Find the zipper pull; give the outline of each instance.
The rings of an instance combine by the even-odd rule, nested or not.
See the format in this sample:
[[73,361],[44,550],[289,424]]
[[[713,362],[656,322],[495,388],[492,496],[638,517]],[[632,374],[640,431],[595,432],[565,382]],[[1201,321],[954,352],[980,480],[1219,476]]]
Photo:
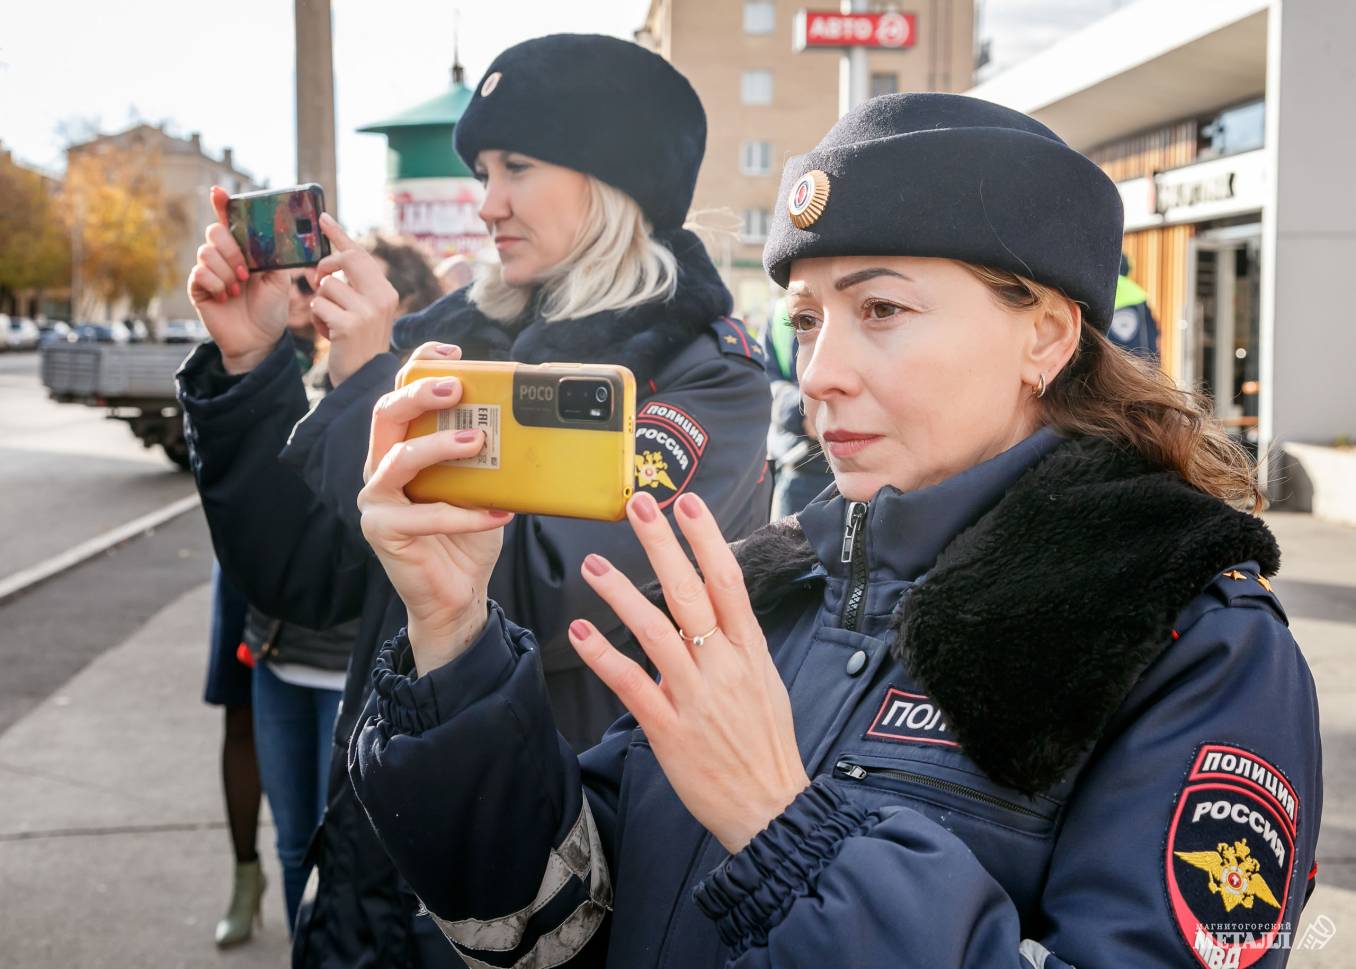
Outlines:
[[847,519],[840,559],[841,563],[851,563],[858,533],[866,513],[867,503],[858,501],[851,501],[848,506]]
[[835,769],[846,776],[859,781],[864,779],[868,776],[868,772],[862,767],[845,760],[841,760],[835,765]]

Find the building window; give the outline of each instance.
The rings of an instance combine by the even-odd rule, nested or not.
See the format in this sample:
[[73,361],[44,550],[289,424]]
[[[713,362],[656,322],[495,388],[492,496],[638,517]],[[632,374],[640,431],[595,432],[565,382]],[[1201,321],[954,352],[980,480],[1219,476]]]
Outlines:
[[870,81],[870,98],[888,94],[898,93],[898,78],[895,72],[876,72],[871,74]]
[[773,32],[775,27],[775,4],[766,0],[748,0],[744,4],[744,33],[749,34],[768,34]]
[[1250,103],[1229,108],[1201,120],[1198,127],[1198,160],[1202,160],[1245,152],[1263,147],[1265,142],[1265,103],[1261,99]]
[[773,80],[771,70],[750,70],[743,72],[741,80],[741,101],[747,105],[768,105],[772,103],[773,87]]
[[741,143],[740,170],[743,175],[764,175],[769,174],[771,167],[771,143],[764,141],[745,141]]
[[770,212],[766,209],[744,209],[740,237],[742,242],[751,243],[761,243],[766,241],[770,217]]

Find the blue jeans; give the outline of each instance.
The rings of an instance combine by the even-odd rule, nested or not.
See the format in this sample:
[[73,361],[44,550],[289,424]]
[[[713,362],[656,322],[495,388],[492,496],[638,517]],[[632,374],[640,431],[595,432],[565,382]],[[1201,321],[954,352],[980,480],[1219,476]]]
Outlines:
[[283,873],[289,932],[294,923],[311,869],[304,862],[309,841],[323,814],[332,746],[332,735],[342,692],[291,685],[278,678],[266,663],[261,662],[253,673],[253,710],[256,748],[262,785],[276,825],[278,855]]

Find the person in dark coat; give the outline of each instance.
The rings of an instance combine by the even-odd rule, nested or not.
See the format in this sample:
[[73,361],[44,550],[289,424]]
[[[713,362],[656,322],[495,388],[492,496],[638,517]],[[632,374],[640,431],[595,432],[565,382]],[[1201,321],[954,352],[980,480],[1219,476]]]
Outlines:
[[[383,649],[349,763],[356,791],[397,865],[468,966],[784,969],[883,966],[1055,969],[1111,967],[1280,966],[1303,940],[1301,912],[1313,888],[1323,793],[1315,683],[1268,580],[1280,564],[1251,461],[1210,418],[1209,404],[1108,342],[1123,218],[1115,184],[1033,118],[961,95],[876,97],[843,117],[811,153],[788,160],[763,264],[789,292],[806,407],[832,462],[836,485],[800,513],[732,545],[696,492],[679,497],[677,521],[701,574],[679,553],[675,531],[643,494],[627,510],[660,581],[646,596],[624,565],[590,554],[579,569],[659,669],[657,681],[621,649],[624,637],[581,617],[570,625],[571,644],[630,710],[582,757],[559,737],[543,687],[537,638],[483,592],[501,543],[492,516],[459,508],[460,532],[430,538],[399,498],[402,482],[432,462],[465,456],[475,443],[429,437],[409,452],[379,407],[360,507],[374,549],[409,608],[409,627]],[[430,565],[444,541],[462,554],[461,581]],[[410,391],[428,411],[445,407],[426,384]]]
[[[392,324],[394,301],[380,273],[327,215],[321,221],[337,252],[321,265],[315,313],[327,325],[335,389],[310,411],[274,311],[279,282],[270,275],[241,278],[238,252],[222,224],[211,226],[189,287],[213,337],[187,360],[178,377],[194,471],[222,567],[265,614],[320,629],[358,616],[360,626],[334,736],[343,750],[369,693],[373,654],[406,623],[405,610],[363,536],[357,506],[374,406],[395,383],[402,353],[418,348],[439,358],[608,363],[629,366],[637,381],[636,486],[667,512],[679,496],[699,487],[729,535],[746,535],[767,522],[771,479],[764,456],[770,397],[758,347],[730,314],[731,298],[697,237],[682,228],[705,145],[705,113],[687,81],[661,58],[632,44],[606,37],[559,35],[519,44],[497,58],[457,126],[455,147],[487,186],[482,215],[495,238],[501,261],[472,285]],[[539,630],[545,685],[565,736],[580,751],[594,744],[623,708],[569,647],[567,621],[582,610],[607,630],[624,628],[588,590],[576,567],[586,551],[599,548],[642,575],[648,560],[628,525],[520,515],[502,528],[503,554],[489,581],[495,597],[516,619]],[[401,883],[354,795],[340,756],[331,778],[326,814],[312,848],[320,873],[317,897],[298,916],[293,964],[310,968],[456,965],[458,958]]]

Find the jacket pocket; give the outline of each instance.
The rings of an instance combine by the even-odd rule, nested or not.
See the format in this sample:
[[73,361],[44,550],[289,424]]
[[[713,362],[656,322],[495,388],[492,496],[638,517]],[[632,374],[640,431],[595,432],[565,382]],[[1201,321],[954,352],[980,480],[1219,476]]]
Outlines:
[[842,754],[834,761],[833,775],[836,779],[874,791],[922,802],[931,809],[922,812],[943,824],[946,815],[951,812],[1027,834],[1042,836],[1052,833],[1061,805],[1055,800],[1041,796],[1030,797],[985,783],[982,777],[936,764],[848,754]]

